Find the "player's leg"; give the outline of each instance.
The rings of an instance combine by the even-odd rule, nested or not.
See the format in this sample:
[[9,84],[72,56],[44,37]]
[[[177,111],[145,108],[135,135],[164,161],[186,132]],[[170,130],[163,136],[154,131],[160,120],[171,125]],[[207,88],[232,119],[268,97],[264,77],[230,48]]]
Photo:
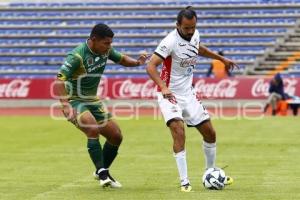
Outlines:
[[186,104],[185,108],[183,112],[184,119],[189,127],[196,127],[203,137],[203,144],[202,144],[206,161],[206,168],[214,167],[215,165],[216,149],[216,135],[214,130],[211,124],[208,112],[202,104],[197,98],[195,94],[190,94],[190,95],[186,97]]
[[106,186],[110,185],[111,181],[106,174],[103,173],[104,169],[103,154],[101,145],[99,141],[99,132],[100,134],[99,126],[95,118],[89,109],[89,103],[85,102],[77,101],[72,101],[70,102],[73,108],[77,110],[78,115],[77,116],[77,122],[76,126],[87,136],[87,144],[88,152],[92,161],[93,162],[96,169],[99,173],[103,174],[102,178],[100,180],[100,185],[102,186]]
[[106,139],[106,141],[103,148],[104,164],[104,165],[105,168],[109,168],[117,155],[119,147],[122,141],[122,136],[121,131],[119,127],[115,121],[112,119],[104,123],[107,124],[103,127],[100,127],[100,132]]
[[[206,168],[208,168],[215,167],[216,153],[216,133],[210,120],[207,120],[203,122],[196,126],[197,130],[202,134],[203,138],[203,148],[205,156],[206,162]],[[225,185],[229,185],[233,183],[233,178],[229,177],[231,176],[226,176],[226,178],[224,182]]]
[[99,126],[93,115],[88,111],[83,113],[78,117],[78,128],[83,131],[86,135],[88,139],[87,144],[88,151],[91,159],[93,162],[96,169],[97,173],[100,178],[100,185],[104,187],[110,186],[111,182],[106,172],[106,170],[104,166],[103,151],[101,145],[99,141]]
[[[106,173],[108,177],[112,180],[111,185],[111,187],[115,188],[119,188],[122,187],[121,184],[112,177],[109,172],[109,168],[116,157],[117,156],[119,147],[122,141],[122,136],[121,131],[118,125],[112,118],[111,114],[106,111],[103,106],[101,102],[97,102],[96,104],[93,104],[89,106],[90,109],[93,115],[97,121],[99,125],[99,130],[100,134],[106,138],[106,141],[103,146],[103,160],[104,168],[107,170],[103,173]],[[98,178],[98,174],[96,172],[95,177]]]
[[106,139],[106,141],[103,148],[104,168],[108,170],[106,172],[108,176],[112,181],[111,184],[111,187],[116,188],[120,188],[122,187],[121,183],[112,177],[109,171],[109,168],[116,157],[117,156],[119,147],[122,141],[122,137],[120,128],[114,120],[110,120],[106,122],[105,121],[105,125],[106,126],[100,127],[100,132]]
[[[206,163],[206,168],[208,168],[215,167],[216,153],[216,133],[210,120],[209,114],[208,113],[206,109],[198,99],[197,99],[195,94],[193,94],[186,99],[188,99],[183,114],[184,112],[184,119],[189,127],[196,127],[196,129],[200,132],[203,137],[203,143],[202,145],[205,157]],[[233,181],[232,177],[227,176],[225,181],[224,183],[228,185],[232,183]]]
[[184,125],[182,119],[182,111],[178,104],[175,104],[169,101],[169,100],[162,97],[161,93],[158,93],[158,103],[163,116],[166,123],[170,130],[173,140],[173,153],[176,163],[179,174],[181,187],[181,191],[185,192],[189,192],[192,188],[189,181],[188,177],[187,168],[186,156],[185,147],[185,138]]
[[216,133],[214,129],[210,120],[206,120],[204,121],[203,121],[197,125],[196,124],[196,129],[202,134],[203,138],[203,149],[205,157],[206,163],[206,168],[208,168],[215,167],[216,151]]
[[173,147],[174,157],[176,161],[177,167],[179,174],[181,186],[181,191],[185,192],[189,192],[192,189],[188,178],[187,167],[186,157],[185,144],[185,135],[184,124],[181,118],[173,118],[168,121],[167,124],[169,127],[173,140]]

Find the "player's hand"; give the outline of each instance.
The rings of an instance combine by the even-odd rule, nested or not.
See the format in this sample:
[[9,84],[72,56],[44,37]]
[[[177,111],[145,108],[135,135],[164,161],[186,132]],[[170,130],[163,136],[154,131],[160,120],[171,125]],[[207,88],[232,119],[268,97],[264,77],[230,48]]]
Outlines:
[[67,120],[76,125],[77,125],[77,115],[76,110],[72,108],[72,107],[68,102],[67,104],[63,104],[62,111]]
[[142,53],[137,60],[139,66],[140,65],[144,65],[146,61],[149,57],[150,56],[146,53]]
[[163,97],[163,98],[168,99],[171,103],[176,104],[177,102],[175,97],[172,93],[168,88],[165,88],[161,89],[161,90]]
[[225,58],[223,58],[222,61],[224,63],[227,70],[230,71],[234,70],[236,67],[236,69],[240,69],[240,67],[233,61],[229,59]]

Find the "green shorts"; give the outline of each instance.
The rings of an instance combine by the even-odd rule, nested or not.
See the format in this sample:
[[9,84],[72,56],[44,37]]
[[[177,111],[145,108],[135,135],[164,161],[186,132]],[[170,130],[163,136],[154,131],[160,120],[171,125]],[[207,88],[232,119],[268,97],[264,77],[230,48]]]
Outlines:
[[98,123],[100,123],[108,120],[112,118],[112,116],[104,107],[101,101],[97,100],[98,101],[87,101],[75,100],[71,100],[70,103],[74,109],[76,109],[78,118],[76,119],[80,118],[81,115],[86,112],[90,112],[95,118]]

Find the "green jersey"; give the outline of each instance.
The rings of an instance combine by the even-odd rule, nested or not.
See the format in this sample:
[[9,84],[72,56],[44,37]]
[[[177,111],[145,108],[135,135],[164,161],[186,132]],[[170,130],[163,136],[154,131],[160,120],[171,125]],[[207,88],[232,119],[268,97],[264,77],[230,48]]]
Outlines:
[[97,90],[101,77],[103,73],[108,59],[113,60],[116,64],[120,62],[122,58],[122,54],[117,51],[113,48],[110,49],[107,54],[101,55],[95,54],[88,46],[86,42],[78,46],[69,53],[68,54],[63,65],[60,68],[58,75],[58,79],[66,81],[66,88],[71,100],[73,99],[92,100],[98,99],[97,96]]

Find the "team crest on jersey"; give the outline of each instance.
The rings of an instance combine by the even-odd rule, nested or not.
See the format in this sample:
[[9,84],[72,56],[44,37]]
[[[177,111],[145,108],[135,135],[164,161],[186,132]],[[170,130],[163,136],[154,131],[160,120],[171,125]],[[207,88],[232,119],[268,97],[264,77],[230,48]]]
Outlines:
[[89,57],[87,60],[88,67],[89,66],[90,66],[94,64],[94,60],[93,57]]

